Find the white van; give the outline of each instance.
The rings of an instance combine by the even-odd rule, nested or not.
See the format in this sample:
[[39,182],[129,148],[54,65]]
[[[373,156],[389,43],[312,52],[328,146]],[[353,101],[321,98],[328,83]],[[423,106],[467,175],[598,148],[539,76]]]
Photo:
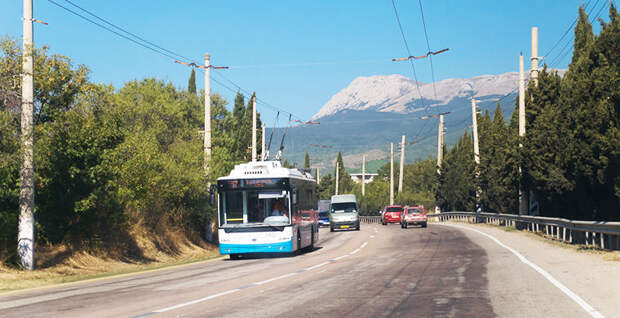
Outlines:
[[351,229],[360,230],[359,210],[356,198],[354,194],[345,194],[343,195],[335,195],[331,197],[330,210],[329,208],[330,231],[332,232],[336,229]]

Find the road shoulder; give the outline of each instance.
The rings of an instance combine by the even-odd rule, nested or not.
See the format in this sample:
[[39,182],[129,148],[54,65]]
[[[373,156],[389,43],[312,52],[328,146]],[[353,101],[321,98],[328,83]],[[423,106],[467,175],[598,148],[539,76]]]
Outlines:
[[[513,254],[489,238],[472,230],[476,230],[492,236],[544,270],[606,317],[614,317],[619,315],[620,311],[617,302],[620,297],[620,262],[607,260],[600,254],[579,252],[571,248],[549,243],[518,231],[506,231],[501,228],[461,223],[449,223],[463,228],[462,232],[474,241],[485,248],[495,250],[489,255],[495,255],[499,258],[517,258]],[[560,291],[539,273],[532,277],[537,277],[539,282],[531,283],[524,282],[528,276],[524,274],[521,282],[517,281],[510,282],[502,279],[506,278],[503,272],[510,270],[518,270],[525,271],[521,265],[518,269],[510,265],[514,260],[508,262],[496,258],[490,266],[489,273],[490,288],[498,291],[490,294],[499,297],[509,297],[523,298],[525,302],[519,310],[519,303],[513,308],[506,306],[499,308],[498,313],[505,312],[503,309],[511,310],[513,317],[515,309],[525,313],[529,311],[526,296],[518,293],[534,293],[551,286]],[[566,302],[560,297],[556,296],[561,303],[549,302],[550,308],[561,310],[560,305]],[[512,292],[514,285],[521,286],[524,290]],[[582,309],[569,316],[577,314],[587,315]],[[501,299],[495,299],[498,305]],[[566,308],[575,308],[566,304]],[[570,314],[571,310],[564,314]],[[565,300],[570,298],[565,296]]]

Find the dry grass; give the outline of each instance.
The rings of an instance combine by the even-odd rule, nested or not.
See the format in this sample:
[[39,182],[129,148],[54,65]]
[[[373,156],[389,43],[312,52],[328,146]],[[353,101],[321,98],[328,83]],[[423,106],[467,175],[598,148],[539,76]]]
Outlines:
[[36,270],[30,271],[25,271],[0,265],[0,292],[46,286],[57,284],[137,272],[196,262],[219,257],[219,251],[213,246],[202,243],[194,244],[182,232],[157,229],[156,234],[139,225],[135,225],[125,239],[131,240],[113,247],[101,248],[89,251],[74,251],[68,245],[46,246],[39,246],[35,255],[37,263]]

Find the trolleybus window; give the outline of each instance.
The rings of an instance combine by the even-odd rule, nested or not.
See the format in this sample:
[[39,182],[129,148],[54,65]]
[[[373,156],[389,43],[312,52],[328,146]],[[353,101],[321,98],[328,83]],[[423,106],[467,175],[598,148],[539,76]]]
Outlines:
[[291,224],[290,197],[289,192],[281,190],[230,190],[221,192],[221,200],[225,203],[220,205],[220,225],[229,224],[249,224],[286,225]]

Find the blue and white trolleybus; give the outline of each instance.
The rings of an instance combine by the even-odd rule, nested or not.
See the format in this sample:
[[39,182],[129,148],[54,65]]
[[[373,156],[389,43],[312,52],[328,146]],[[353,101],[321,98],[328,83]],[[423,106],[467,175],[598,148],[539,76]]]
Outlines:
[[312,248],[318,240],[318,214],[317,210],[318,194],[317,184],[310,174],[294,169],[284,168],[279,161],[259,161],[236,165],[229,176],[218,178],[218,215],[219,225],[218,234],[221,254],[229,254],[232,260],[246,253],[289,253],[305,248]]

